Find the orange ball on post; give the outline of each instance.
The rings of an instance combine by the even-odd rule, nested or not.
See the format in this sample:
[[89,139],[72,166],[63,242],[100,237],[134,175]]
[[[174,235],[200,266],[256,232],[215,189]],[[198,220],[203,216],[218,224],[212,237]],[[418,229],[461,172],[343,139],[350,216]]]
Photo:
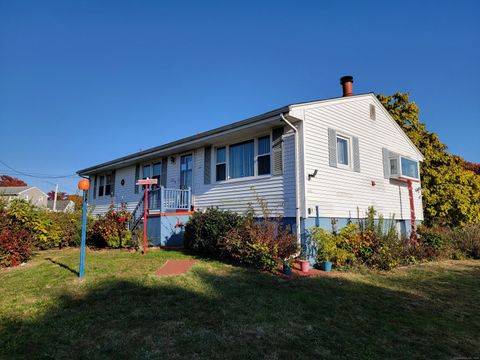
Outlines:
[[84,191],[88,191],[90,184],[90,183],[87,179],[83,179],[79,181],[78,186],[79,189]]

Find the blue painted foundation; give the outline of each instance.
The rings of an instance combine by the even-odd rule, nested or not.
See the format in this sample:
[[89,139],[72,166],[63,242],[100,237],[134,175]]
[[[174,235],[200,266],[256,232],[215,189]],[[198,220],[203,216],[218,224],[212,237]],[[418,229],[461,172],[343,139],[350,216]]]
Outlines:
[[[183,242],[184,226],[190,217],[190,215],[182,214],[177,214],[175,215],[157,216],[148,218],[147,231],[147,238],[150,243],[156,246],[167,246],[178,247],[183,246]],[[177,226],[178,221],[182,226]]]

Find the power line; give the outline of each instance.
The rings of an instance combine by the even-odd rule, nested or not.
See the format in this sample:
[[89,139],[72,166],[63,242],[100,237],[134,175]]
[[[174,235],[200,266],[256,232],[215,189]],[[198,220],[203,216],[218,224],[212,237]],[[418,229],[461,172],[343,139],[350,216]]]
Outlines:
[[1,165],[2,164],[17,174],[30,177],[42,179],[51,179],[70,178],[77,177],[79,176],[75,174],[63,175],[59,175],[45,174],[37,173],[37,175],[33,175],[36,173],[29,173],[17,170],[14,168],[10,166],[1,160],[0,161]]

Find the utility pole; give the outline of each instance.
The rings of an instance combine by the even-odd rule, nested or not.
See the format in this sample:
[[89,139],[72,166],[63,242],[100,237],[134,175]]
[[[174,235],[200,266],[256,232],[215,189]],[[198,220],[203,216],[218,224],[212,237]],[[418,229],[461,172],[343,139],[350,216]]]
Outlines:
[[53,212],[56,212],[56,206],[57,198],[58,188],[58,184],[56,184],[54,197],[53,208]]

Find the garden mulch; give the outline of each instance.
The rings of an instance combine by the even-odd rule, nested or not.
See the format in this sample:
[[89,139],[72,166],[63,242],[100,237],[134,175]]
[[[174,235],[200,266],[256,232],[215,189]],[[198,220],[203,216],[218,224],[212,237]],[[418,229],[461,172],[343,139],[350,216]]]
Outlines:
[[168,260],[157,270],[156,275],[159,276],[176,275],[180,275],[184,274],[193,266],[196,261],[191,259],[186,260]]

